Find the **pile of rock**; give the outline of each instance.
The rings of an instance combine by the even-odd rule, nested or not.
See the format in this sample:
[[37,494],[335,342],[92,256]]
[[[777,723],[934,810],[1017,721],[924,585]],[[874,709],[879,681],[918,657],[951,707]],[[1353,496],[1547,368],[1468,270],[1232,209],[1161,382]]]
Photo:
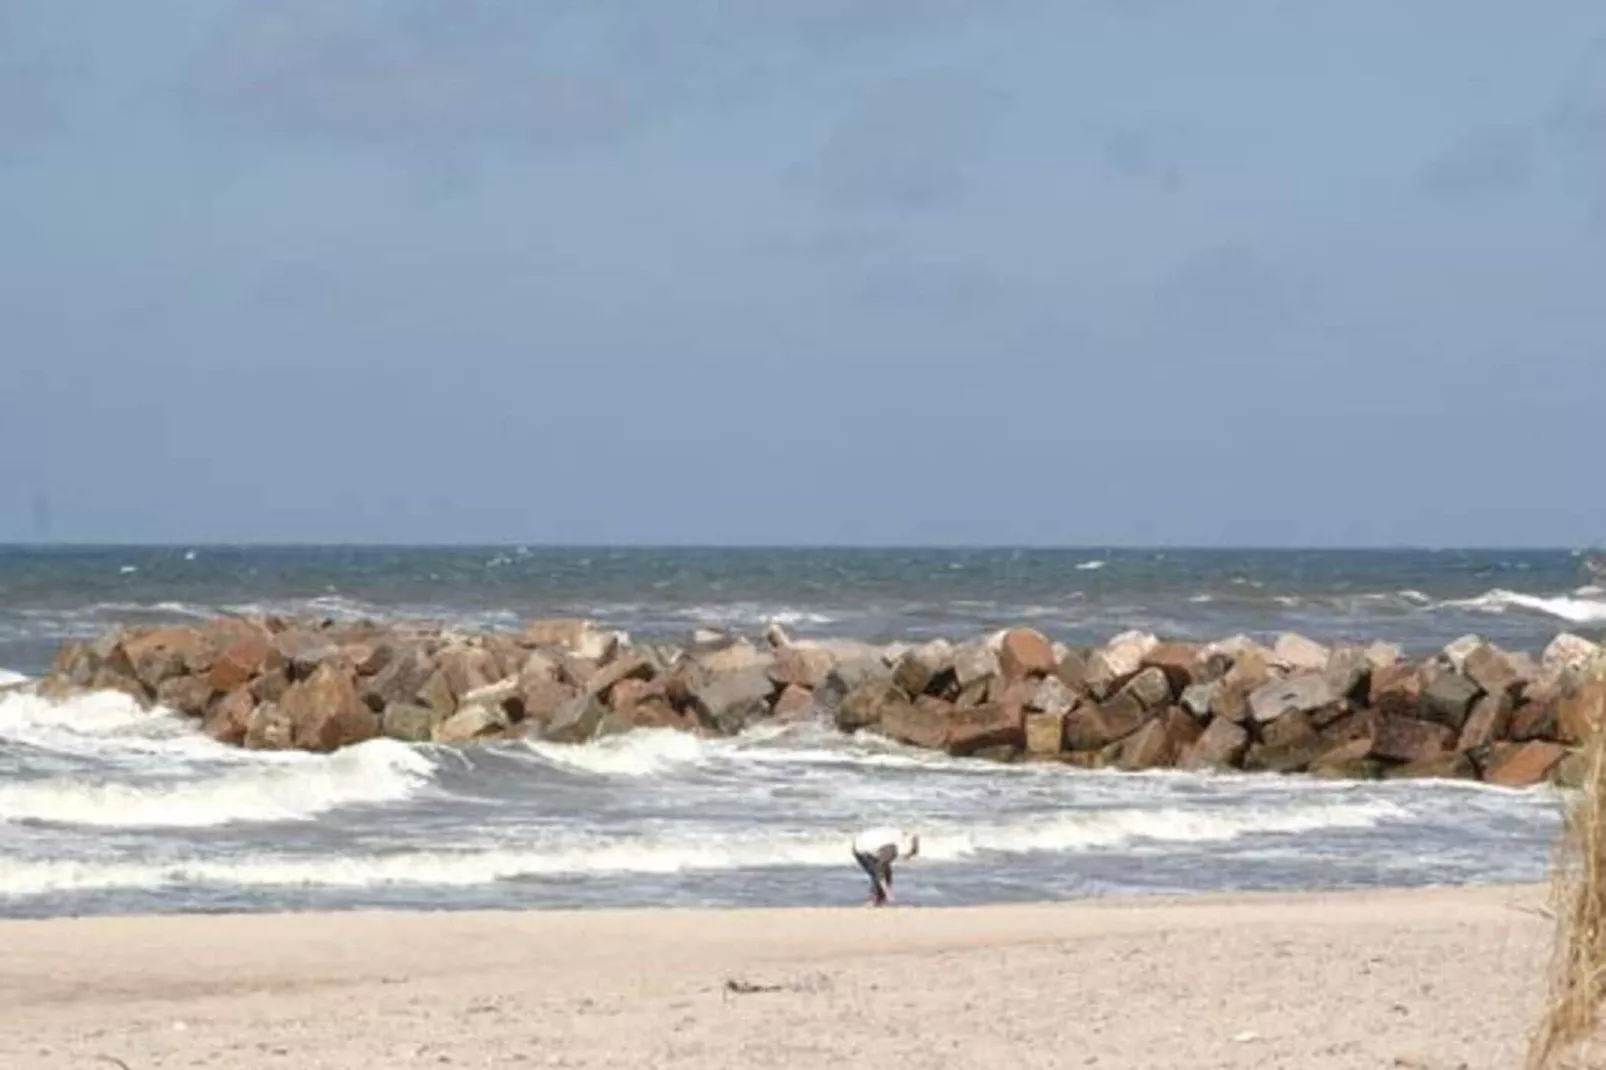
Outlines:
[[466,634],[439,628],[228,618],[198,626],[135,628],[63,648],[41,690],[56,696],[87,689],[116,689],[199,719],[213,738],[250,747],[327,751],[382,735],[402,740],[447,742],[526,737],[576,743],[640,726],[729,736],[760,720],[829,718],[844,731],[870,731],[919,747],[1003,760],[1026,757],[1087,767],[1233,769],[1354,777],[1401,776],[1475,777],[1509,786],[1569,776],[1569,755],[1606,712],[1606,683],[1596,678],[1603,649],[1579,636],[1559,635],[1537,660],[1467,636],[1431,658],[1410,662],[1388,644],[1329,648],[1290,633],[1267,646],[1244,636],[1199,646],[1128,632],[1097,648],[1070,648],[1023,627],[955,646],[941,639],[918,646],[799,641],[772,627],[762,641],[698,632],[686,650],[640,644],[577,620],[534,622],[521,633]]

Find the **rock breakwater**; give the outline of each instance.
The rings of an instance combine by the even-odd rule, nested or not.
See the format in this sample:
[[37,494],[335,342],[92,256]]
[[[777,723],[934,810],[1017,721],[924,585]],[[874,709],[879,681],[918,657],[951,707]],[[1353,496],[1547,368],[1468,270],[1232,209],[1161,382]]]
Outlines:
[[1015,628],[963,643],[876,646],[850,641],[795,640],[775,625],[759,638],[698,631],[684,649],[638,643],[580,620],[536,621],[520,632],[463,633],[431,624],[408,626],[230,617],[198,625],[122,629],[61,648],[50,675],[30,686],[53,698],[90,690],[116,690],[195,719],[212,738],[250,748],[330,751],[382,735],[409,742],[463,743],[520,737],[575,744],[645,726],[727,737],[761,722],[827,719],[846,732],[868,731],[917,747],[1002,761],[1043,760],[1084,767],[1216,769],[1347,777],[1453,777],[1517,787],[1574,776],[1575,749],[1606,713],[1606,683],[1597,677],[1604,649],[1578,635],[1560,634],[1538,655],[1503,650],[1473,635],[1459,639],[1431,658],[1407,660],[1389,644],[1327,646],[1291,633],[1266,643],[1244,636],[1196,645],[1129,631],[1093,648],[1066,646],[1031,628]]

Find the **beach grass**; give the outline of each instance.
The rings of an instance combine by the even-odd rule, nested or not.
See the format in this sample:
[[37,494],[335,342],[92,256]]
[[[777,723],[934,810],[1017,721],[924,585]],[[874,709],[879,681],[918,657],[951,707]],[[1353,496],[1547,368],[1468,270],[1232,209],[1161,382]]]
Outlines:
[[1529,1045],[1526,1070],[1555,1070],[1559,1068],[1606,1067],[1606,1051],[1597,1043],[1603,1007],[1606,1002],[1606,732],[1598,715],[1585,748],[1582,783],[1569,808],[1553,871],[1551,901],[1555,924],[1554,945],[1550,962],[1549,996]]

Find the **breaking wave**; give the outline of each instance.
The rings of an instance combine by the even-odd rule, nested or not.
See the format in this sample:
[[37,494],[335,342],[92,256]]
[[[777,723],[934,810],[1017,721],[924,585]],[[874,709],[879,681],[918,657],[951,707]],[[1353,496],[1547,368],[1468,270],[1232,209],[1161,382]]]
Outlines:
[[1503,589],[1495,589],[1473,598],[1447,602],[1442,605],[1498,614],[1515,609],[1547,615],[1575,624],[1595,624],[1606,623],[1606,602],[1599,598],[1600,588],[1581,588],[1571,595],[1544,597]]

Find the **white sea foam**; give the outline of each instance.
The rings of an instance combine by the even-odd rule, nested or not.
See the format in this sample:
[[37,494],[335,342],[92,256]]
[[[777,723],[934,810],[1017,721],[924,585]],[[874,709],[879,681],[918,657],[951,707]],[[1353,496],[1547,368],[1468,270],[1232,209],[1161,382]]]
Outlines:
[[1544,614],[1576,624],[1606,623],[1606,601],[1580,595],[1544,597],[1503,589],[1495,589],[1473,598],[1446,602],[1443,606],[1468,609],[1497,614],[1516,609]]
[[[657,838],[603,839],[568,835],[543,847],[493,847],[461,851],[416,851],[317,858],[260,855],[235,861],[194,859],[151,863],[0,859],[0,896],[17,897],[67,891],[148,888],[187,885],[284,886],[363,888],[382,886],[472,886],[523,878],[712,872],[759,868],[844,866],[851,828],[821,832],[722,836],[703,833]],[[1140,842],[1217,843],[1251,836],[1370,827],[1404,813],[1389,802],[1296,806],[1277,811],[1251,809],[1189,810],[1082,810],[964,828],[935,829],[922,836],[922,856],[930,862],[960,861],[985,853],[1070,852],[1113,848]]]
[[546,761],[566,770],[595,775],[627,777],[644,777],[660,775],[676,768],[700,765],[714,757],[710,744],[690,734],[671,729],[640,729],[584,744],[559,744],[543,742],[527,742],[523,746]]
[[12,687],[21,684],[26,683],[30,678],[26,675],[2,668],[0,668],[0,688]]
[[1075,564],[1074,568],[1079,571],[1095,571],[1100,570],[1106,567],[1107,562],[1102,560],[1089,560]]
[[129,828],[198,828],[230,824],[305,821],[339,807],[402,801],[427,787],[434,765],[421,751],[381,738],[325,756],[299,756],[301,760],[246,769],[230,766],[200,777],[145,782],[74,777],[55,777],[0,784],[0,822],[32,821],[85,826]]

